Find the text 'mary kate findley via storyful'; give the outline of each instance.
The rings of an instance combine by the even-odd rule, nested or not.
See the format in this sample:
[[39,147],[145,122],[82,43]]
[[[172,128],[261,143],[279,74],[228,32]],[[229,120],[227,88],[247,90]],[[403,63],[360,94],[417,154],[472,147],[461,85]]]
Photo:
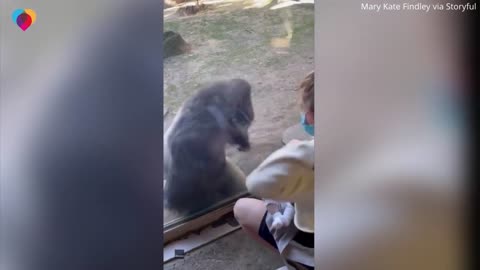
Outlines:
[[461,12],[472,11],[477,10],[477,3],[457,4],[452,3],[440,4],[427,4],[418,2],[420,3],[401,3],[403,4],[391,3],[374,4],[366,3],[361,3],[361,10],[378,12],[383,11],[420,11],[424,12],[437,11],[457,11]]

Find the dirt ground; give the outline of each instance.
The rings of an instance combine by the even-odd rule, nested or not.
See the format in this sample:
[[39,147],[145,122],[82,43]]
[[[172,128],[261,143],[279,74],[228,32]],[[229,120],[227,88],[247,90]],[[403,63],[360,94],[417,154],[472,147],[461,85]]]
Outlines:
[[312,4],[303,4],[272,10],[270,9],[276,2],[262,8],[245,8],[245,2],[232,2],[227,5],[223,2],[193,16],[179,17],[167,9],[165,13],[164,31],[176,31],[193,47],[190,53],[164,59],[164,105],[168,112],[164,122],[165,130],[169,125],[181,103],[203,84],[222,79],[243,78],[250,82],[253,88],[252,92],[255,120],[250,130],[252,146],[250,152],[239,152],[233,149],[227,149],[227,155],[245,174],[249,173],[272,152],[282,146],[282,134],[288,127],[299,122],[298,94],[295,89],[306,74],[314,68],[314,10]]

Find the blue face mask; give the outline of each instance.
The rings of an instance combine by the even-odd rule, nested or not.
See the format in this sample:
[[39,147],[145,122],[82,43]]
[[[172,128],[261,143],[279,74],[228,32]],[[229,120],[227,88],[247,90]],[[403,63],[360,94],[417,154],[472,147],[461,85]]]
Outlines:
[[301,119],[301,123],[306,133],[307,133],[312,136],[314,136],[314,126],[307,123],[306,119],[305,114],[302,114]]

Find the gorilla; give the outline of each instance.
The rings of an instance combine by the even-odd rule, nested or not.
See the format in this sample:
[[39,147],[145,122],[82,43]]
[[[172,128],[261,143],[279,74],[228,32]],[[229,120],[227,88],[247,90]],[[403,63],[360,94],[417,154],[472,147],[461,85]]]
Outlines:
[[165,180],[164,197],[166,207],[179,213],[189,214],[210,206],[244,189],[244,183],[239,183],[238,178],[239,173],[226,157],[225,149],[227,145],[237,146],[239,151],[249,151],[250,145],[248,130],[254,118],[254,113],[251,98],[251,85],[243,79],[232,79],[232,80],[216,82],[201,89],[188,99],[184,103],[164,136],[164,176]]

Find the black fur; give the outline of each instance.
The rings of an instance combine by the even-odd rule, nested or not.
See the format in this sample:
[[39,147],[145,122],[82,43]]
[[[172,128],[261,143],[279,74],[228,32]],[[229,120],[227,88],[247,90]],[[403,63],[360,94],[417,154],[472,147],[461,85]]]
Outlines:
[[184,103],[177,120],[172,125],[166,136],[164,173],[166,182],[165,191],[166,206],[179,212],[190,213],[203,209],[233,194],[239,187],[226,172],[226,163],[225,148],[227,144],[236,145],[240,150],[244,151],[250,148],[248,129],[254,118],[254,114],[251,99],[251,87],[249,83],[240,79],[233,80],[216,83],[202,89]]

